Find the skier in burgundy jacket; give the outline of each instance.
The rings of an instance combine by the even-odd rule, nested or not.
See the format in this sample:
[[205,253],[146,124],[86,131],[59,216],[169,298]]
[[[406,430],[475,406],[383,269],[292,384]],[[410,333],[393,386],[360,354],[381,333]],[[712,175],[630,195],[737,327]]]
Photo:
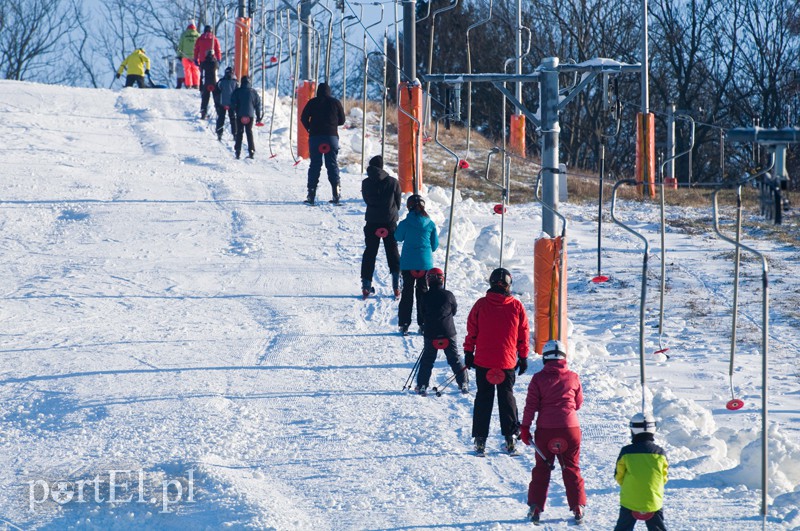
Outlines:
[[489,279],[490,287],[486,295],[475,303],[468,316],[466,337],[464,342],[465,364],[468,368],[475,368],[477,389],[474,404],[472,435],[475,439],[475,448],[479,455],[484,454],[496,392],[502,433],[506,441],[506,449],[511,453],[515,452],[514,436],[518,433],[518,412],[513,390],[516,368],[522,374],[527,370],[529,347],[529,326],[527,316],[522,303],[510,294],[512,278],[507,269],[499,268],[493,271]]
[[[583,509],[586,504],[586,495],[579,465],[581,434],[577,412],[583,403],[582,387],[578,375],[567,368],[566,349],[561,341],[551,340],[546,343],[543,349],[544,368],[533,376],[528,387],[527,396],[520,431],[520,439],[529,446],[533,439],[538,449],[528,492],[529,518],[534,522],[539,522],[539,515],[544,509],[551,473],[550,465],[557,457],[562,469],[562,475],[569,506],[575,517],[576,524],[583,521]],[[531,426],[535,415],[536,419],[535,437],[531,436]]]

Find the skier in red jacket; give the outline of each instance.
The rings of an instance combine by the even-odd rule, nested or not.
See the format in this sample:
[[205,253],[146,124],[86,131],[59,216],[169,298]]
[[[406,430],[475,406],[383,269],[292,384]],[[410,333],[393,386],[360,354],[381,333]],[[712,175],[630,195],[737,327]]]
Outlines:
[[[560,341],[551,340],[546,343],[543,349],[544,368],[534,375],[530,382],[520,430],[520,439],[529,446],[533,438],[537,448],[536,461],[528,491],[529,519],[537,524],[544,508],[551,474],[550,464],[557,458],[562,468],[562,475],[568,502],[578,524],[582,523],[586,501],[584,484],[579,465],[581,434],[577,413],[583,402],[582,388],[578,375],[567,368],[566,349]],[[535,437],[531,435],[531,425],[535,415],[536,419]]]
[[512,276],[506,269],[498,268],[493,271],[489,279],[490,287],[486,295],[476,302],[469,314],[467,322],[467,332],[464,343],[465,363],[468,368],[475,368],[477,390],[474,402],[472,434],[475,440],[476,453],[484,455],[494,402],[495,390],[497,391],[501,431],[506,441],[506,449],[511,453],[515,452],[514,436],[518,431],[518,411],[513,391],[516,367],[522,375],[527,369],[527,358],[529,350],[529,326],[527,316],[522,303],[510,295]]
[[196,65],[200,67],[200,62],[204,60],[209,50],[213,52],[214,57],[220,62],[222,58],[220,45],[218,40],[214,35],[210,25],[206,25],[203,34],[198,37],[194,46],[194,60]]

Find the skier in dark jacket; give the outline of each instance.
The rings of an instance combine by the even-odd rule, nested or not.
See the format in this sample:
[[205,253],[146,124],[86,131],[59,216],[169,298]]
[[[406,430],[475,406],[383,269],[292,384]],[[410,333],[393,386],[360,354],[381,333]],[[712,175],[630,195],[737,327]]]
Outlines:
[[394,236],[398,220],[398,213],[401,203],[401,192],[398,180],[383,170],[383,159],[380,155],[370,159],[367,171],[367,178],[362,181],[362,196],[367,206],[365,214],[366,223],[364,227],[365,243],[366,247],[363,254],[361,267],[362,295],[366,299],[374,290],[372,283],[376,258],[381,240],[383,241],[389,269],[392,276],[393,291],[395,298],[399,298],[400,256],[397,243]]
[[462,393],[467,393],[468,389],[466,368],[458,352],[455,324],[453,318],[457,312],[457,305],[454,295],[444,288],[444,272],[438,268],[431,268],[426,275],[428,290],[424,295],[424,346],[417,375],[417,393],[426,395],[433,366],[440,348],[444,350],[447,361],[455,375],[455,380]]
[[223,78],[218,81],[214,93],[214,100],[217,114],[216,129],[218,140],[222,141],[222,137],[226,114],[228,115],[232,135],[235,139],[237,130],[234,110],[232,106],[232,95],[238,87],[238,82],[233,76],[233,71],[231,67],[227,67],[224,74]]
[[511,295],[512,276],[505,268],[498,268],[493,271],[489,279],[490,287],[485,296],[476,301],[468,316],[464,346],[466,367],[475,368],[477,389],[474,404],[472,435],[475,439],[476,452],[484,454],[496,392],[502,434],[505,438],[508,451],[513,453],[515,444],[513,436],[518,432],[518,411],[513,391],[516,367],[522,375],[527,370],[529,347],[529,328],[528,319],[522,303]]
[[234,91],[231,97],[231,106],[234,110],[237,124],[234,149],[236,158],[239,160],[244,133],[247,137],[248,149],[249,153],[248,158],[254,158],[255,148],[252,129],[254,119],[258,122],[262,121],[261,110],[261,101],[257,92],[250,87],[250,81],[248,76],[243,76],[241,82],[241,86]]
[[330,88],[327,83],[320,83],[317,89],[316,97],[309,100],[306,104],[301,115],[301,122],[309,134],[309,141],[310,163],[308,173],[308,194],[305,203],[313,205],[315,201],[317,187],[324,157],[328,178],[332,188],[332,196],[331,203],[338,204],[340,199],[340,181],[338,163],[337,159],[339,147],[338,126],[345,124],[345,116],[343,106],[339,100],[332,97]]
[[219,63],[213,54],[213,51],[209,50],[205,58],[200,64],[201,74],[200,88],[201,92],[201,118],[205,119],[207,114],[209,99],[216,86]]

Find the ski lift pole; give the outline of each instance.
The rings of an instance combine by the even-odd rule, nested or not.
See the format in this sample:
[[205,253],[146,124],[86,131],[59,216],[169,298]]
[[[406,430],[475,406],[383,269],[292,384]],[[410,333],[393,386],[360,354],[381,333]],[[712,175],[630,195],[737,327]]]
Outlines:
[[635,179],[624,179],[616,182],[612,191],[611,214],[612,220],[628,232],[641,240],[644,244],[642,274],[642,281],[640,301],[639,330],[640,372],[640,379],[642,391],[642,412],[646,411],[645,404],[646,375],[645,368],[644,341],[645,304],[647,289],[647,273],[649,249],[649,244],[647,240],[644,236],[621,221],[616,217],[615,213],[617,190],[622,185],[631,185],[635,186],[639,184]]
[[[469,35],[471,30],[489,22],[492,17],[493,0],[489,0],[488,17],[469,26],[466,31],[467,66],[467,74],[471,74],[472,72],[470,41]],[[466,146],[466,152],[464,158],[468,160],[470,153],[471,127],[472,103],[472,81],[467,82],[467,116],[466,125],[467,129]]]
[[[434,11],[431,16],[429,38],[428,61],[426,67],[429,75],[433,73],[432,68],[436,16],[441,13],[455,9],[458,6],[459,0],[453,0],[453,2],[449,5]],[[426,96],[423,105],[423,113],[424,123],[429,123],[431,108],[431,94],[430,90],[431,86],[431,82],[427,81],[425,90]]]
[[332,10],[327,7],[323,1],[317,4],[329,14],[329,18],[327,26],[326,52],[325,55],[325,82],[330,84],[330,60],[332,40],[332,35],[333,19],[334,15]]
[[436,144],[446,151],[456,159],[453,171],[453,179],[451,195],[451,201],[448,225],[448,235],[447,239],[444,272],[445,279],[448,279],[448,270],[449,258],[453,228],[453,222],[455,203],[455,196],[457,188],[457,175],[461,165],[461,161],[458,155],[439,141],[438,137],[439,127],[439,123],[442,119],[457,116],[448,114],[436,119],[434,140]]
[[664,174],[664,167],[669,163],[689,153],[693,150],[695,141],[695,122],[691,116],[684,114],[675,115],[675,119],[682,119],[688,121],[690,125],[690,140],[688,148],[684,151],[678,154],[672,156],[663,161],[660,170],[660,243],[661,247],[660,288],[659,319],[659,349],[656,353],[664,353],[669,349],[663,347],[662,343],[664,316],[665,300],[666,278],[666,258],[665,227],[666,223],[665,216],[665,197]]
[[[363,14],[363,5],[359,4],[360,16],[351,15],[342,18],[340,25],[341,34],[343,46],[343,96],[342,101],[346,116],[347,114],[347,96],[346,98],[347,90],[347,46],[349,45],[358,48],[358,46],[351,43],[346,40],[346,33],[350,33],[349,29],[354,26],[360,24]],[[344,21],[349,19],[355,19],[355,22],[352,23],[345,26]]]
[[[600,158],[599,176],[598,197],[598,232],[597,255],[597,274],[591,281],[595,283],[602,283],[609,280],[608,276],[602,274],[602,235],[603,213],[603,200],[605,168],[605,155],[606,139],[615,137],[619,134],[621,125],[621,103],[618,93],[618,84],[615,77],[614,82],[614,92],[616,96],[613,113],[615,120],[615,129],[613,134],[606,134],[602,129],[598,131]],[[603,103],[603,110],[608,111],[610,91],[608,87],[609,75],[604,73],[602,78],[604,98]]]
[[367,38],[369,29],[378,25],[382,22],[384,14],[384,9],[382,4],[372,4],[379,5],[381,9],[381,14],[378,21],[368,26],[364,27],[363,38],[363,45],[362,49],[364,56],[363,89],[362,98],[362,125],[361,148],[361,173],[364,174],[365,162],[366,136],[367,97],[369,62],[369,55],[367,52]]
[[[503,151],[501,148],[496,146],[491,148],[491,149],[487,155],[486,167],[484,175],[484,180],[488,183],[500,189],[501,191],[501,202],[500,206],[501,224],[500,246],[499,267],[503,268],[504,243],[504,220],[508,193],[505,184],[499,184],[491,181],[489,177],[491,160],[492,156]],[[497,213],[497,206],[495,206],[495,213]]]
[[276,155],[273,150],[272,144],[272,140],[274,128],[275,116],[275,110],[277,105],[277,101],[280,79],[282,46],[283,42],[280,36],[271,30],[267,29],[267,32],[271,34],[278,41],[278,53],[276,57],[276,75],[270,123],[268,139],[268,144],[270,152],[270,158],[274,158]]
[[[762,517],[766,519],[768,482],[767,474],[768,470],[768,408],[767,404],[768,388],[768,338],[769,314],[768,263],[763,253],[738,241],[730,239],[719,231],[717,196],[721,188],[717,188],[712,194],[712,205],[714,230],[720,238],[754,254],[760,259],[762,267],[762,391],[762,463],[762,473],[761,477],[762,483],[761,512]],[[738,186],[759,177],[772,169],[773,164],[768,168],[753,177],[739,182]]]
[[[381,84],[382,95],[381,118],[381,157],[384,157],[385,153],[386,124],[387,106],[386,68],[386,57],[385,52],[381,52],[375,51],[368,54],[367,61],[370,57],[377,56],[382,59],[382,64],[383,80],[378,80],[369,74],[369,68],[367,68],[367,73],[368,77]],[[384,47],[385,45],[385,37],[384,38]]]
[[[298,22],[298,31],[296,45],[296,52],[294,55],[295,62],[294,67],[294,71],[292,79],[291,100],[289,124],[289,145],[290,153],[296,166],[302,160],[295,155],[293,145],[292,125],[294,122],[294,113],[297,89],[297,80],[299,72],[300,52],[299,48],[300,42],[300,29],[301,25]],[[289,55],[291,60],[292,55],[291,40],[291,11],[287,8],[287,31],[289,35]],[[299,3],[298,6],[298,20],[300,19],[299,12]]]
[[[535,191],[535,199],[546,209],[557,217],[562,222],[561,240],[561,244],[559,248],[558,269],[560,278],[560,282],[564,282],[566,278],[566,274],[565,261],[563,257],[564,250],[566,246],[567,220],[562,214],[542,200],[540,196],[540,179],[544,168],[538,172],[534,189]],[[553,326],[552,321],[554,313],[551,306],[551,324],[550,331],[551,335],[550,339],[554,339],[557,333],[558,340],[562,339],[561,321],[560,314],[563,310],[563,290],[559,284],[558,293],[558,314],[559,312],[557,331],[555,326]]]

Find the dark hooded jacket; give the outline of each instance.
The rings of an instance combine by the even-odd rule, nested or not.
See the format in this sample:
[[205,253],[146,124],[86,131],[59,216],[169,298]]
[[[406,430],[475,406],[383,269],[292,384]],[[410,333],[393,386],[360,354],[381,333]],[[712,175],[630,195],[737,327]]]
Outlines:
[[202,76],[201,77],[202,83],[201,83],[203,90],[207,90],[207,87],[211,87],[212,91],[217,81],[217,72],[219,63],[213,54],[207,54],[205,58],[200,64]]
[[231,106],[236,114],[237,118],[244,116],[252,118],[256,116],[256,120],[260,122],[262,118],[261,114],[261,101],[257,92],[250,87],[250,81],[245,75],[242,79],[240,87],[234,91],[231,97]]
[[382,169],[375,166],[367,166],[367,178],[362,181],[362,196],[367,206],[365,214],[366,223],[384,224],[396,226],[399,218],[398,214],[401,203],[401,192],[398,180]]
[[233,76],[232,71],[226,71],[222,79],[220,79],[217,83],[215,91],[215,98],[218,98],[219,104],[227,108],[231,107],[231,99],[234,92],[238,87],[238,81]]
[[327,83],[319,83],[317,90],[317,96],[309,100],[304,107],[301,117],[301,122],[309,133],[310,136],[333,136],[338,137],[338,126],[344,125],[345,121],[345,116],[343,107],[341,103],[338,99],[332,97],[330,88]]
[[426,338],[438,338],[442,337],[451,338],[456,338],[456,329],[453,318],[456,314],[457,310],[457,304],[454,295],[440,285],[431,284],[428,291],[423,295],[424,299],[424,305],[425,321],[424,334]]

